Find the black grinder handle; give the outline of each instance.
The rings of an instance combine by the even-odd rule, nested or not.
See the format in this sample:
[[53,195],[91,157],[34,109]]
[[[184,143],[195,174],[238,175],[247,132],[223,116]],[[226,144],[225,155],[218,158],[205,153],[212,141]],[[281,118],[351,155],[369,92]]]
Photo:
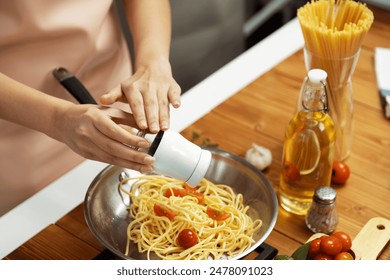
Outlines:
[[53,74],[55,77],[68,92],[81,104],[98,104],[89,92],[84,86],[70,71],[63,67],[59,67],[53,70]]

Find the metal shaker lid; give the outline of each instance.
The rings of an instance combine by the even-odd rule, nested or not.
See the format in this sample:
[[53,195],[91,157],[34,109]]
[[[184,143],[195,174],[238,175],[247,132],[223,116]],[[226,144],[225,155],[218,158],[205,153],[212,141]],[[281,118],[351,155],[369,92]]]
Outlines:
[[331,204],[335,202],[336,200],[337,193],[336,192],[332,187],[328,186],[321,186],[316,189],[313,198],[316,202],[324,204]]

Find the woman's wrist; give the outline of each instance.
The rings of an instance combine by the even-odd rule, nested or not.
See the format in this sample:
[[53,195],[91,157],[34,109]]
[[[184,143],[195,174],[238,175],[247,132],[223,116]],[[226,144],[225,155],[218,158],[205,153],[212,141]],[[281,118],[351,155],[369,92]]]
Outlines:
[[68,112],[71,110],[72,106],[77,106],[77,105],[71,102],[59,99],[58,101],[56,100],[51,108],[50,112],[51,116],[46,130],[44,133],[56,140],[63,142],[64,141],[63,136],[64,128],[66,121],[68,118]]
[[135,69],[136,71],[143,68],[152,68],[156,67],[164,69],[166,71],[170,71],[171,73],[171,65],[167,56],[163,54],[150,52],[148,53],[144,52],[146,53],[141,54],[136,57],[135,64]]

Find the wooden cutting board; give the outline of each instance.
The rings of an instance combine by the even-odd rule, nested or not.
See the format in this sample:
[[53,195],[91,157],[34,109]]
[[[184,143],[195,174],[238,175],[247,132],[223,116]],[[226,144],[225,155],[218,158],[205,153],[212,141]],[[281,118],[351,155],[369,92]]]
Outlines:
[[358,234],[352,241],[352,246],[351,250],[354,252],[356,260],[376,260],[389,241],[390,239],[390,220],[380,217],[376,217],[368,221]]

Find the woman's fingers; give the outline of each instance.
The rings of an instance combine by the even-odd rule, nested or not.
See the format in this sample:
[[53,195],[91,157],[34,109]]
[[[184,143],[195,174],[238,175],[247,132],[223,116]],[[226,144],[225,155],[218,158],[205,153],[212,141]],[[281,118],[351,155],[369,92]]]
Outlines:
[[93,127],[110,140],[114,140],[111,142],[117,142],[127,146],[132,147],[136,149],[141,148],[147,148],[151,145],[147,140],[132,133],[124,129],[108,118],[102,118],[95,122]]
[[112,120],[117,124],[121,124],[135,128],[138,128],[136,121],[134,120],[134,116],[130,113],[124,111],[120,109],[112,107],[100,106],[99,109]]
[[157,113],[159,117],[159,121],[160,129],[162,130],[166,130],[169,128],[170,118],[170,114],[169,101],[167,97],[168,96],[167,91],[168,93],[168,89],[164,88],[160,88],[157,94],[156,94],[158,101],[158,112],[154,112]]
[[137,124],[140,129],[145,129],[149,128],[145,112],[144,98],[138,88],[137,88],[133,85],[129,85],[131,86],[122,86],[123,91],[128,101],[131,110],[135,120]]
[[122,91],[121,86],[120,84],[99,98],[100,103],[104,105],[111,105],[118,101],[122,101],[127,102],[127,100],[128,99],[124,98]]
[[153,167],[154,159],[149,155],[131,150],[129,152],[129,148],[123,148],[119,146],[118,147],[107,145],[102,144],[103,148],[100,147],[100,145],[94,142],[90,142],[89,144],[83,148],[84,157],[89,158],[87,159],[95,160],[139,171],[143,173],[153,172]]
[[151,156],[145,153],[137,151],[132,147],[125,144],[112,139],[112,135],[108,134],[102,133],[101,127],[91,132],[91,136],[94,140],[94,144],[104,151],[113,158],[117,158],[141,164],[145,164],[149,165],[153,164],[154,160]]
[[181,89],[179,85],[175,82],[173,81],[168,91],[168,97],[170,102],[174,108],[176,108],[180,107],[181,103],[181,98],[180,100],[181,93]]
[[[147,148],[149,144],[146,139],[138,136],[134,133],[130,133],[129,131],[122,128],[119,124],[128,125],[132,126],[134,123],[134,121],[131,114],[124,112],[114,108],[102,108],[98,111],[96,111],[96,115],[91,118],[95,118],[94,119],[93,123],[96,129],[98,129],[101,133],[114,140],[121,143],[134,147],[138,147]],[[105,114],[101,114],[102,111]]]
[[168,88],[164,85],[159,86],[153,83],[144,83],[140,81],[130,84],[123,83],[122,87],[123,91],[127,97],[130,107],[138,126],[143,129],[148,128],[152,133],[156,133],[160,130],[167,130],[169,127],[169,111]]

